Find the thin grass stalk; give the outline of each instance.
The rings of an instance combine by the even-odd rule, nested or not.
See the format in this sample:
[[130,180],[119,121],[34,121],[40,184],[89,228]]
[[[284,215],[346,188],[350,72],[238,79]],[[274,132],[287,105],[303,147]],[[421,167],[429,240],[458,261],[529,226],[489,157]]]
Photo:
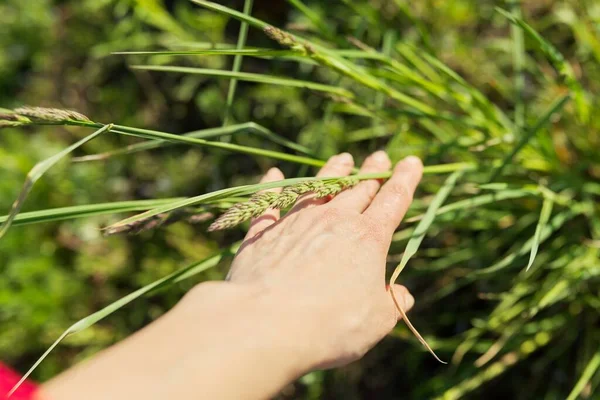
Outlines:
[[307,89],[321,92],[328,93],[350,99],[354,98],[354,94],[346,89],[324,84],[317,83],[312,81],[304,81],[290,78],[253,73],[242,72],[226,71],[215,69],[200,68],[177,66],[132,65],[129,68],[140,70],[193,74],[216,77],[221,77],[259,83]]
[[[86,205],[73,206],[18,213],[14,218],[12,223],[12,227],[37,223],[59,221],[101,215],[138,211],[142,211],[183,199],[184,198],[163,198],[165,199],[142,200],[102,203]],[[8,219],[8,215],[0,216],[0,223],[4,222]]]
[[[514,72],[514,82],[516,95],[515,102],[515,125],[520,129],[524,126],[525,120],[525,114],[524,91],[525,87],[524,66],[525,57],[524,42],[524,35],[521,27],[515,24],[511,24],[511,29]],[[519,18],[522,16],[521,7],[521,0],[509,0],[510,6],[512,14]]]
[[[175,209],[205,203],[210,200],[211,201],[221,199],[225,197],[242,196],[253,194],[258,191],[319,180],[326,182],[343,179],[347,177],[318,177],[310,178],[303,177],[299,178],[293,178],[261,184],[246,185],[223,189],[193,197],[155,208],[144,213],[136,215],[118,222],[106,228],[108,230],[132,223],[142,219],[149,218],[153,216],[171,211]],[[423,170],[424,174],[440,174],[462,170],[466,171],[476,169],[476,165],[471,163],[455,163],[430,166],[425,166]],[[378,173],[352,175],[358,180],[379,179],[388,179],[391,175],[391,171]]]
[[[114,124],[111,132],[126,135],[140,137],[146,139],[151,139],[169,141],[175,143],[179,143],[214,148],[252,155],[263,156],[269,158],[317,167],[322,167],[326,161],[307,157],[293,155],[280,152],[245,146],[229,143],[210,141],[152,130],[137,128]],[[78,121],[70,121],[65,124],[92,127],[100,127],[104,124],[98,123],[85,123]]]
[[[226,107],[223,122],[223,126],[229,125],[232,115],[232,107],[235,95],[237,84],[237,79],[230,79],[226,102]],[[247,22],[241,21],[240,28],[236,49],[244,49],[246,41],[249,27]],[[243,56],[239,54],[234,57],[232,72],[237,72],[241,71]],[[250,15],[252,10],[253,0],[245,0],[244,3],[243,13],[246,15]]]
[[566,400],[576,400],[583,390],[600,368],[600,350],[597,350],[586,366],[581,376],[572,390],[568,396]]
[[[180,136],[202,139],[207,139],[246,132],[253,133],[282,146],[314,158],[314,154],[306,147],[284,138],[262,126],[254,122],[247,122],[242,124],[230,125],[226,127],[210,128],[186,133]],[[177,144],[176,142],[164,140],[151,140],[126,146],[122,148],[102,153],[88,155],[80,157],[73,157],[72,162],[102,161],[115,156],[132,154],[137,152],[144,151],[170,146]]]
[[[246,154],[257,155],[302,164],[319,167],[324,165],[325,161],[307,157],[293,155],[280,152],[228,143],[217,142],[152,130],[136,128],[116,124],[112,124],[111,132],[126,135],[140,137],[146,139],[151,139],[183,143],[199,146],[216,148]],[[14,109],[7,114],[0,114],[0,122],[5,121],[11,121],[10,118],[26,118],[18,122],[21,125],[67,125],[80,126],[99,129],[105,126],[105,124],[90,121],[87,117],[84,119],[52,119],[53,115],[48,115],[46,119],[40,118],[29,118],[25,117]],[[58,109],[52,109],[42,108],[43,112],[47,114]],[[35,108],[28,107],[27,110],[31,110]]]

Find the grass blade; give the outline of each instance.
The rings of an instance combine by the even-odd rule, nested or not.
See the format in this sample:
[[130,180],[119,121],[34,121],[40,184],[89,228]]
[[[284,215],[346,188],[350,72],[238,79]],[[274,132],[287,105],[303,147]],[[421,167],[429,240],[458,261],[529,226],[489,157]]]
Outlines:
[[170,50],[148,51],[131,51],[113,52],[112,55],[146,55],[150,56],[165,55],[171,56],[180,55],[184,56],[189,55],[208,55],[225,56],[229,55],[238,56],[265,57],[277,57],[302,56],[302,54],[296,51],[290,50],[277,50],[262,48],[222,49],[209,48],[211,49],[187,50]]
[[594,355],[585,368],[581,376],[574,387],[569,395],[566,400],[576,400],[587,384],[593,377],[600,367],[600,349]]
[[[254,122],[241,123],[243,124],[230,125],[226,127],[212,128],[195,131],[184,134],[180,136],[202,139],[207,139],[239,133],[247,132],[259,135],[279,145],[309,156],[314,157],[309,149],[293,141],[287,139]],[[124,155],[173,145],[177,143],[164,140],[154,140],[130,145],[112,151],[73,158],[72,161],[76,162],[95,161],[104,160],[114,156]]]
[[464,170],[458,170],[448,177],[444,184],[437,193],[428,208],[424,216],[421,221],[417,226],[407,246],[400,263],[394,271],[390,279],[390,285],[395,283],[398,277],[410,259],[417,251],[428,229],[434,221],[437,212],[456,184],[457,180],[464,174]]
[[[398,277],[410,259],[417,251],[428,229],[434,221],[437,211],[446,199],[456,184],[457,180],[464,174],[465,170],[458,170],[449,176],[444,184],[432,201],[424,217],[417,226],[413,235],[407,245],[400,263],[394,271],[390,279],[390,288],[392,288]],[[431,347],[427,343],[408,319],[406,314],[394,295],[394,291],[390,289],[394,302],[401,314],[404,321],[412,332],[419,340],[438,361],[444,363],[435,353]]]
[[[47,222],[76,219],[93,216],[146,210],[183,199],[184,198],[166,198],[164,199],[142,200],[102,203],[87,205],[81,205],[18,213],[13,220],[12,227],[16,226]],[[0,223],[4,222],[8,219],[8,215],[0,216]]]
[[[202,139],[181,135],[177,135],[159,131],[138,128],[114,124],[111,132],[126,135],[140,137],[146,139],[150,139],[166,141],[177,143],[194,145],[202,147],[214,148],[246,154],[260,156],[306,165],[320,167],[324,165],[325,161],[308,157],[298,156],[281,152],[223,142],[210,141]],[[104,126],[100,123],[71,121],[69,124],[78,126],[97,127]]]
[[17,198],[13,204],[8,216],[0,227],[0,238],[2,238],[7,232],[16,216],[19,212],[28,195],[36,181],[40,178],[53,166],[74,150],[112,128],[112,125],[106,125],[51,157],[36,164],[27,175],[26,180]]
[[[231,118],[232,106],[234,100],[237,83],[237,79],[230,80],[227,96],[225,113],[223,123],[224,127],[228,125]],[[241,21],[240,30],[236,47],[236,49],[243,49],[246,42],[248,30],[248,23]],[[235,56],[232,69],[232,72],[240,72],[243,58],[241,54]],[[252,10],[253,0],[245,0],[243,11],[244,15],[250,15]]]
[[332,94],[347,98],[354,98],[354,95],[346,89],[334,86],[316,83],[311,81],[305,81],[282,77],[260,74],[240,72],[227,71],[215,69],[195,68],[191,67],[171,66],[134,65],[130,68],[141,70],[169,72],[192,74],[197,74],[216,77],[223,77],[231,79],[235,79],[252,82],[308,89]]
[[232,9],[222,5],[208,1],[202,0],[190,0],[194,3],[212,11],[218,12],[240,20],[256,28],[262,29],[268,25],[268,24],[258,19],[251,16]]
[[508,19],[511,23],[519,26],[537,45],[558,72],[574,95],[579,117],[584,122],[588,122],[590,110],[582,88],[570,64],[565,59],[563,55],[551,44],[543,38],[543,37],[521,18],[500,8],[496,7],[496,11]]
[[[519,129],[524,126],[525,118],[525,107],[523,93],[524,95],[525,81],[523,71],[525,54],[524,49],[524,37],[522,28],[518,25],[512,24],[511,28],[511,32],[513,44],[513,57],[514,71],[515,75],[514,80],[516,94],[515,109],[515,123]],[[521,0],[517,0],[512,4],[512,8],[513,13],[517,18],[521,18]]]
[[[477,275],[485,275],[493,273],[505,268],[518,258],[530,252],[533,246],[534,238],[531,238],[525,242],[521,248],[517,251],[508,255],[490,267],[472,272],[473,278]],[[562,226],[568,221],[580,213],[580,212],[572,210],[567,210],[559,214],[555,215],[546,226],[542,228],[540,236],[538,240],[538,245],[550,237],[550,235]]]
[[[454,211],[465,210],[469,210],[482,205],[493,203],[503,200],[519,198],[532,195],[536,195],[534,191],[515,189],[517,190],[507,190],[478,196],[463,200],[458,201],[439,208],[436,212],[436,216],[442,215]],[[410,218],[405,221],[406,223],[420,221],[424,218],[425,214],[421,214]]]
[[225,257],[235,254],[240,243],[236,243],[223,251],[213,256],[180,269],[133,292],[129,294],[71,325],[50,347],[34,364],[23,376],[19,382],[12,388],[8,395],[9,398],[18,388],[57,345],[68,336],[79,332],[95,324],[106,317],[130,303],[138,298],[151,292],[178,282],[191,276],[216,266]]
[[531,251],[529,261],[527,266],[526,271],[531,267],[536,257],[540,242],[542,232],[545,228],[550,218],[552,211],[554,202],[549,198],[545,198],[542,207],[538,224],[537,224],[535,233],[533,239]]

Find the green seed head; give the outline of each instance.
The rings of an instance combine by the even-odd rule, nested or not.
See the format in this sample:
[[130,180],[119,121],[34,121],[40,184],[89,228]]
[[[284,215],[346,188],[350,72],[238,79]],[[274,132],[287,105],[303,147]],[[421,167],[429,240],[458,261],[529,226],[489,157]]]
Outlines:
[[207,230],[214,231],[232,228],[249,219],[260,216],[269,208],[280,209],[284,209],[293,205],[297,200],[300,195],[311,192],[314,192],[319,198],[337,194],[347,188],[354,186],[359,181],[353,177],[348,177],[332,181],[325,182],[318,180],[312,180],[304,182],[291,186],[284,187],[281,193],[269,192],[263,192],[254,194],[247,202],[235,204],[211,224]]

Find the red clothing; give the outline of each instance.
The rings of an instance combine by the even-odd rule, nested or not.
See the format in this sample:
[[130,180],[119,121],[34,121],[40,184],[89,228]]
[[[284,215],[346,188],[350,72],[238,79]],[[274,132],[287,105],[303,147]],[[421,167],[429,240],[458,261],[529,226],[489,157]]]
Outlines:
[[[6,399],[9,392],[17,383],[22,377],[1,362],[0,363],[0,399]],[[30,381],[27,380],[21,384],[17,391],[14,392],[10,398],[10,400],[33,400],[35,391],[37,390],[37,385]]]

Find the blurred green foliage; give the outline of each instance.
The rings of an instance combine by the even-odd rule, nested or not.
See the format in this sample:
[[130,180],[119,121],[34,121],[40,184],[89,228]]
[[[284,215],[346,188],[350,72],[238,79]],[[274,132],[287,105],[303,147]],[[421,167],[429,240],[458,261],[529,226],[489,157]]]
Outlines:
[[[538,198],[526,196],[440,216],[401,278],[418,296],[412,320],[443,359],[454,357],[451,367],[436,364],[403,325],[361,361],[335,371],[311,373],[284,390],[282,398],[383,399],[466,398],[565,399],[600,346],[599,223],[597,207],[557,225],[558,233],[542,244],[530,275],[523,274],[529,252],[519,253],[535,231],[541,204]],[[513,120],[521,97],[526,127],[533,125],[555,100],[569,90],[530,37],[524,40],[525,51],[517,56],[509,22],[494,7],[516,10],[520,2],[441,0],[406,1],[366,0],[305,1],[310,13],[293,6],[299,2],[255,1],[253,16],[317,41],[347,49],[372,47],[409,66],[410,70],[443,89],[437,98],[406,78],[394,78],[385,68],[366,60],[355,61],[371,74],[413,97],[444,111],[460,115],[462,104],[476,122],[486,125],[482,131],[450,122],[396,114],[401,108],[380,93],[368,90],[327,68],[308,63],[245,57],[243,71],[292,77],[353,88],[362,102],[385,114],[384,121],[367,119],[321,94],[285,87],[239,82],[232,113],[236,122],[253,121],[310,148],[322,158],[340,151],[351,151],[359,161],[370,151],[384,147],[395,160],[416,153],[429,164],[469,161],[484,165],[505,158],[520,133],[507,134],[477,105],[472,92],[455,84],[424,56],[428,54],[442,61]],[[229,81],[198,75],[171,74],[129,69],[128,64],[178,65],[230,70],[232,57],[116,56],[112,51],[193,48],[201,43],[236,43],[239,22],[181,0],[23,1],[7,0],[0,5],[0,48],[0,107],[11,108],[24,104],[72,108],[100,121],[181,133],[222,124]],[[190,262],[204,258],[242,234],[206,235],[204,227],[180,223],[136,236],[102,237],[100,228],[120,219],[118,215],[12,228],[0,243],[0,357],[24,372],[69,324]],[[600,2],[593,0],[520,1],[522,17],[563,54],[582,85],[591,119],[582,121],[573,102],[532,137],[498,182],[517,189],[528,184],[541,184],[574,201],[597,202],[600,192],[600,125],[596,119],[600,81]],[[101,163],[60,163],[37,183],[23,211],[122,200],[188,196],[255,181],[275,161],[190,147],[175,147],[112,158]],[[44,381],[87,356],[119,340],[168,310],[195,281],[222,278],[226,264],[194,279],[135,302],[91,328],[68,339],[36,370],[34,378]],[[83,129],[53,126],[0,130],[0,211],[9,209],[30,167],[83,136]],[[490,193],[477,187],[489,178],[487,171],[468,176],[457,189],[454,200]],[[78,154],[104,152],[136,140],[109,134],[86,145]],[[427,178],[410,217],[420,214],[443,181],[443,177]],[[390,270],[397,264],[411,231],[408,224],[398,233],[390,252]],[[238,134],[233,141],[249,146],[278,149],[273,144],[250,134]],[[261,32],[251,28],[248,40],[250,46],[279,48]],[[600,375],[596,371],[582,387],[581,398],[596,398]],[[280,162],[286,176],[310,175],[310,169]],[[516,82],[515,57],[521,57],[524,81],[521,89]],[[517,253],[494,272],[481,271]],[[241,10],[243,1],[223,1],[227,6]],[[477,145],[460,145],[464,139],[476,141]],[[565,211],[557,205],[553,218]]]

